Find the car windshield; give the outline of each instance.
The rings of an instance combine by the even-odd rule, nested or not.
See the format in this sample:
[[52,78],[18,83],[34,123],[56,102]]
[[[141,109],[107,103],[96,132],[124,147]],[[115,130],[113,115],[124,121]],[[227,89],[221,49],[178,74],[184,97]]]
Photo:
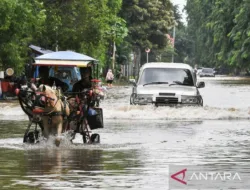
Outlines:
[[213,73],[213,69],[209,68],[206,68],[201,70],[203,71],[201,72],[206,73]]
[[178,68],[145,68],[138,82],[139,85],[156,84],[165,84],[174,85],[172,84],[181,85],[194,86],[194,84],[192,76],[190,70],[186,69]]

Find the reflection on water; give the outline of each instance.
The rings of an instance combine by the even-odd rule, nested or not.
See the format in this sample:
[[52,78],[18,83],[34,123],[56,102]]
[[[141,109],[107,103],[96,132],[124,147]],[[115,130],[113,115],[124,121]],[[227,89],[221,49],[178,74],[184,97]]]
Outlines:
[[75,189],[80,188],[94,189],[107,186],[112,187],[123,187],[128,185],[120,184],[119,183],[128,177],[128,181],[131,176],[135,176],[134,170],[129,168],[135,168],[143,166],[140,160],[137,159],[137,151],[110,151],[84,149],[84,147],[81,149],[36,149],[20,151],[1,149],[2,156],[0,160],[2,164],[0,168],[1,174],[2,172],[1,179],[2,187],[6,188],[19,189],[24,186],[27,188],[40,187],[44,189],[64,189],[71,188]]
[[[82,188],[93,189],[124,189],[128,188],[135,189],[153,189],[157,187],[161,189],[168,186],[168,169],[169,165],[189,165],[193,164],[204,165],[213,170],[225,168],[237,169],[237,172],[247,172],[246,167],[248,168],[250,151],[247,149],[250,145],[249,128],[250,121],[221,121],[158,121],[156,125],[153,121],[112,121],[108,122],[108,128],[103,129],[101,133],[102,141],[101,145],[63,144],[62,147],[34,145],[23,145],[20,138],[12,138],[12,149],[0,149],[0,170],[2,175],[0,181],[7,188],[18,189],[22,188],[31,189],[35,186],[44,189],[78,189]],[[5,143],[1,140],[0,147],[4,147]],[[11,146],[9,139],[5,139]]]
[[[107,99],[103,103],[105,128],[96,130],[101,136],[101,145],[83,145],[80,135],[76,137],[72,145],[66,139],[58,149],[50,141],[35,145],[23,145],[22,138],[26,127],[28,123],[27,119],[13,119],[19,117],[26,118],[17,107],[3,107],[4,111],[0,111],[0,162],[0,186],[4,189],[104,189],[168,189],[169,179],[168,169],[170,165],[201,165],[212,170],[236,170],[240,173],[249,174],[250,136],[248,107],[250,86],[246,81],[238,83],[215,79],[201,79],[206,81],[206,88],[201,89],[205,104],[204,108],[176,108],[145,106],[129,106],[130,87],[118,87],[110,90]],[[244,188],[248,185],[248,181],[242,181],[236,189]],[[7,112],[14,115],[7,115],[2,112]]]
[[63,174],[67,174],[71,170],[80,170],[84,171],[99,170],[103,169],[101,162],[101,150],[96,150],[80,149],[76,150],[72,149],[33,149],[35,150],[30,150],[26,151],[27,167],[31,169],[28,171],[27,175],[34,175],[34,174],[38,175]]

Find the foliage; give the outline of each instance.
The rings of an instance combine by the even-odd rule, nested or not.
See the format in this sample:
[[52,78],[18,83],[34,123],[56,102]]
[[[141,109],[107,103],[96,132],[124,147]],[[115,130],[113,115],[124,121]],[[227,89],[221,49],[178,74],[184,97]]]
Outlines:
[[145,49],[148,48],[152,49],[152,52],[156,52],[164,49],[168,46],[168,39],[166,35],[171,29],[175,23],[173,15],[173,6],[169,0],[127,0],[123,1],[122,8],[122,12],[120,12],[121,17],[125,19],[127,22],[129,32],[127,40],[132,45],[135,52],[140,55],[140,52]]
[[37,0],[31,0],[33,1],[25,0],[0,0],[0,24],[1,22],[0,31],[0,64],[4,70],[9,67],[14,67],[16,72],[16,73],[20,73],[27,59],[28,54],[27,49],[30,41],[32,41],[33,37],[37,32],[41,30],[42,25],[45,19],[45,11],[42,4]]
[[109,57],[106,53],[109,47],[110,41],[114,41],[118,44],[122,43],[128,32],[126,26],[126,21],[121,18],[117,15],[121,8],[122,0],[52,0],[0,0],[0,19],[1,23],[0,30],[0,62],[4,69],[8,67],[14,67],[15,70],[21,71],[28,60],[29,45],[32,44],[48,49],[54,50],[71,50],[91,56],[99,60],[102,66]]
[[176,5],[175,7],[174,5],[174,10],[175,20],[177,24],[176,27],[175,41],[174,48],[174,52],[170,54],[174,54],[174,62],[179,62],[181,63],[186,62],[190,64],[190,65],[194,65],[194,61],[189,59],[190,52],[191,53],[194,46],[193,42],[191,41],[189,36],[188,35],[187,31],[186,27],[187,28],[181,20],[182,19],[181,14],[179,11],[179,7]]
[[188,15],[188,33],[196,48],[189,54],[195,58],[197,63],[201,65],[213,67],[213,66],[222,67],[226,66],[227,67],[242,69],[248,69],[250,64],[250,37],[249,33],[250,29],[249,21],[250,11],[250,2],[247,0],[240,0],[236,1],[232,0],[187,0],[186,10]]
[[109,45],[109,41],[114,38],[114,31],[116,35],[115,37],[117,42],[120,42],[126,35],[126,28],[124,20],[116,16],[121,6],[121,0],[100,0],[96,1],[88,0],[57,1],[43,0],[46,8],[48,11],[46,23],[43,34],[37,41],[41,46],[51,49],[56,49],[58,46],[58,50],[71,50],[86,54],[99,60],[102,65],[104,64],[107,57],[106,54]]

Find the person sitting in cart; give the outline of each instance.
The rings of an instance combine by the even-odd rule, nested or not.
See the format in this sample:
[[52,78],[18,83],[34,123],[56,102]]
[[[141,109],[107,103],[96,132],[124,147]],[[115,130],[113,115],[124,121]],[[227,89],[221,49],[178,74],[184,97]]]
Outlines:
[[80,67],[81,79],[81,80],[77,82],[73,85],[72,92],[81,92],[85,89],[88,89],[92,87],[92,83],[91,82],[92,78],[91,73],[91,68],[89,67],[82,67],[81,69]]
[[[74,84],[72,88],[72,92],[76,95],[81,99],[82,95],[83,96],[85,95],[80,93],[86,90],[88,91],[89,90],[92,88],[92,81],[91,83],[92,78],[91,74],[92,72],[91,67],[81,67],[80,70],[81,76],[81,80],[80,80]],[[91,107],[92,106],[91,103],[91,98],[88,98],[87,101],[87,105]]]
[[[100,80],[96,79],[92,79],[91,73],[91,67],[83,67],[85,68],[80,68],[81,78],[81,80],[77,82],[73,85],[72,92],[76,93],[79,97],[81,97],[81,93],[80,92],[83,92],[84,90],[88,90],[87,91],[91,89],[94,95],[100,97],[102,100],[104,97],[104,91],[100,85],[99,87],[99,84]],[[88,99],[88,104],[90,107],[94,107],[96,102],[94,97],[94,99],[92,99],[92,97]],[[79,95],[78,93],[79,92]]]
[[[81,79],[82,80],[80,80],[74,84],[72,89],[73,97],[68,97],[70,102],[75,95],[78,96],[79,100],[84,95],[80,93],[84,91],[84,90],[88,90],[93,87],[92,86],[91,80],[92,80],[91,72],[91,68],[89,67],[82,67],[81,69],[80,67]],[[79,115],[79,111],[80,111],[78,106],[76,106],[77,110],[73,109],[71,109],[71,115],[73,115],[78,112]],[[87,106],[89,109],[91,100],[88,98],[86,107],[84,106],[85,111],[87,111]],[[75,131],[78,132],[79,132],[79,127],[78,125]],[[74,104],[70,103],[70,105],[72,104],[74,108]]]
[[[72,92],[77,94],[80,98],[81,96],[81,92],[87,90],[87,91],[91,89],[94,93],[94,89],[92,88],[96,87],[92,84],[97,80],[92,79],[91,73],[92,73],[91,67],[82,67],[84,68],[80,68],[81,78],[81,80],[77,82],[73,85]],[[88,122],[92,127],[95,126],[95,128],[99,128],[97,127],[99,126],[103,126],[102,119],[101,121],[99,117],[95,117],[97,114],[96,110],[94,109],[95,105],[95,101],[94,101],[91,96],[87,101],[87,107],[84,108],[88,110],[86,110],[88,115]],[[94,120],[89,117],[90,116],[94,116],[95,119]],[[76,131],[79,131],[79,128],[77,128]],[[89,120],[90,119],[92,120]],[[99,127],[100,128],[102,127]]]

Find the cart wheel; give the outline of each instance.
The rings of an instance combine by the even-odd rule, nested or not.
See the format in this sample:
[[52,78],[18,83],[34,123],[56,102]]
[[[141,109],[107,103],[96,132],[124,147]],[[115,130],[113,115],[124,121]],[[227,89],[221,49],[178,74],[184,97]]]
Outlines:
[[24,134],[23,143],[29,143],[33,144],[39,142],[38,138],[39,140],[39,131],[31,131],[29,132]]
[[91,135],[91,139],[90,137],[92,143],[100,143],[100,135],[96,133],[95,133]]
[[35,132],[34,130],[35,142],[36,143],[40,142],[39,141],[39,131],[37,129]]
[[34,132],[27,132],[29,133],[25,133],[23,140],[24,143],[31,143],[31,144],[35,143],[35,137],[36,139],[35,134]]
[[71,130],[67,133],[69,133],[69,137],[71,142],[73,142],[74,138],[75,140],[76,132],[73,130]]
[[81,132],[84,145],[86,142],[87,144],[87,140],[86,135],[87,135],[84,131],[82,134]]
[[28,136],[25,132],[23,139],[23,143],[27,143],[28,141]]
[[87,143],[87,139],[88,141],[87,137],[87,133],[85,132],[85,128],[86,128],[84,123],[82,123],[79,127],[79,131],[82,136],[83,142],[83,143]]

